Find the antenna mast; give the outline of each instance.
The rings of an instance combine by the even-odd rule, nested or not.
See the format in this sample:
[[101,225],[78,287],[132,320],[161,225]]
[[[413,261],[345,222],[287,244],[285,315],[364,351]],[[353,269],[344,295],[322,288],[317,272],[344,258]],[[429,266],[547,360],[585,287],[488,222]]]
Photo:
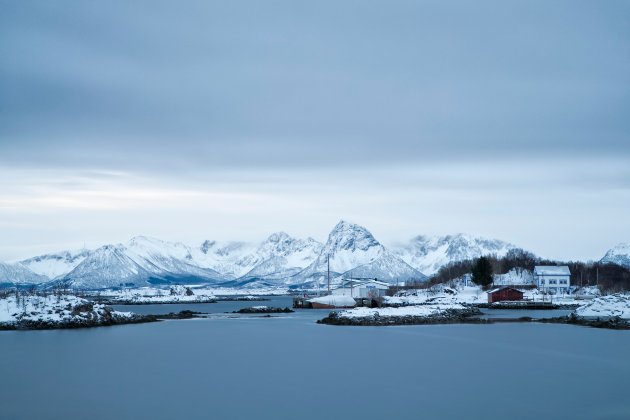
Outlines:
[[330,268],[329,253],[327,256],[327,287],[328,293],[330,296]]

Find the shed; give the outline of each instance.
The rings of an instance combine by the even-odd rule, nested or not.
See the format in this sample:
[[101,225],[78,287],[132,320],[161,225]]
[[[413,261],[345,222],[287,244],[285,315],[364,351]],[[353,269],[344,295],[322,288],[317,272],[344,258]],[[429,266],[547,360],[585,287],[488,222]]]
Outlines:
[[350,296],[356,298],[363,298],[374,299],[385,295],[390,286],[388,283],[382,282],[375,279],[351,279],[343,281],[341,286],[332,291],[332,295],[339,295]]
[[501,287],[488,292],[488,303],[492,303],[502,301],[519,301],[523,300],[523,292],[517,289],[510,287]]

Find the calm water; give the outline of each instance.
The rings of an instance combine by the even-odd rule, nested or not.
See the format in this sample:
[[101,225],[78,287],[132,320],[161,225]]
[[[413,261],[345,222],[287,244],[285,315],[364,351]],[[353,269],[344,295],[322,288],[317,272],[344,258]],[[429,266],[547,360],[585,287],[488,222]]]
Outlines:
[[159,304],[143,305],[114,305],[115,310],[134,312],[144,314],[164,314],[172,312],[178,312],[184,310],[190,310],[198,312],[213,313],[222,313],[235,311],[247,307],[257,306],[292,307],[292,298],[285,296],[271,296],[265,297],[266,301],[219,301],[215,303],[183,304],[173,304],[163,305]]
[[[398,327],[339,327],[318,325],[313,322],[327,311],[305,311],[272,318],[245,317],[191,320],[80,330],[0,333],[0,418],[5,419],[325,419],[355,418],[368,419],[537,419],[546,418],[589,419],[630,419],[630,400],[626,397],[630,381],[630,332],[602,330],[563,325],[504,324],[500,325],[446,325]],[[231,302],[232,310],[250,302]]]

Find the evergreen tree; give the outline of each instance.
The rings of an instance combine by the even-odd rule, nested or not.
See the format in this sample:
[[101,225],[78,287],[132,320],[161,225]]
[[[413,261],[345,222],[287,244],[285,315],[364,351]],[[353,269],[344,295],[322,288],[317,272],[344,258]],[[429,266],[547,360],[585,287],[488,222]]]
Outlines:
[[476,261],[472,269],[472,281],[476,284],[485,287],[489,285],[493,282],[493,274],[492,267],[490,261],[487,257],[479,257]]

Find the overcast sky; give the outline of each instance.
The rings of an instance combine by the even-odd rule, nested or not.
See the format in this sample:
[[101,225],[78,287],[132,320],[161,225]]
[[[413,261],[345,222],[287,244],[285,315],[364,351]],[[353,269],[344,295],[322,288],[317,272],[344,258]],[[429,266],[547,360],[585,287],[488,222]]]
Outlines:
[[137,233],[194,243],[206,239],[258,240],[277,230],[322,240],[341,217],[366,226],[385,244],[404,241],[418,234],[467,233],[506,240],[550,259],[597,259],[617,242],[630,242],[630,1],[368,1],[135,1],[0,1],[0,261],[25,257],[41,252],[124,241]]

